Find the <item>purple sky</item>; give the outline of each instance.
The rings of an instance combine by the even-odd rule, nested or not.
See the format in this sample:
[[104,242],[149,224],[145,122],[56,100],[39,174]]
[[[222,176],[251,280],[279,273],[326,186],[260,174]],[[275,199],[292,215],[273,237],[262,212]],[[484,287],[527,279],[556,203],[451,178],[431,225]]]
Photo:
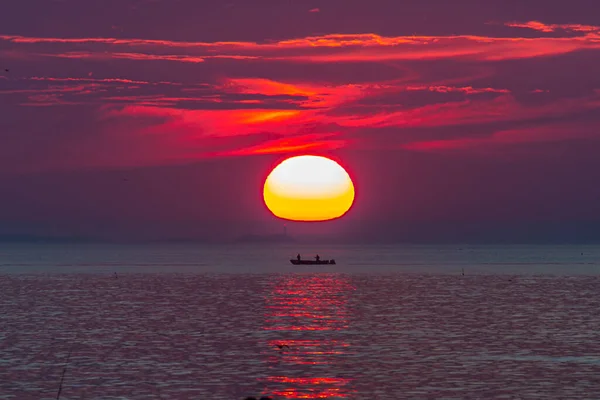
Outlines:
[[283,225],[262,205],[262,182],[271,167],[286,156],[305,153],[329,155],[346,165],[357,186],[357,202],[344,219],[325,223],[287,223],[290,233],[323,234],[360,240],[459,241],[580,241],[600,238],[600,3],[596,0],[417,1],[379,0],[233,0],[19,0],[3,6],[0,23],[0,233],[98,237],[112,239],[231,238],[241,234],[279,232]]

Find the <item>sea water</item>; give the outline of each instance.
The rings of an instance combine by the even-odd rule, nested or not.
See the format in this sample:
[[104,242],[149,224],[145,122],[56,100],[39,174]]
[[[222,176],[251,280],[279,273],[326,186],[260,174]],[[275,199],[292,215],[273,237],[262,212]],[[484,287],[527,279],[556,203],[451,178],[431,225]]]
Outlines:
[[[0,245],[0,399],[56,399],[59,390],[61,399],[238,399],[265,394],[275,399],[345,398],[350,399],[600,399],[600,247],[588,246],[435,246],[187,245],[41,245],[5,244]],[[299,251],[303,257],[336,258],[337,265],[298,267],[288,263]]]

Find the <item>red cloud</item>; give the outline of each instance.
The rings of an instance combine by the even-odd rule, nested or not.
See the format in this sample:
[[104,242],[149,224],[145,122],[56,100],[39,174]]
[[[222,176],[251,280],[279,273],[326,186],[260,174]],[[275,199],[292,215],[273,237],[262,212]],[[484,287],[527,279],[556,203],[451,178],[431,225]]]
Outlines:
[[329,138],[338,134],[324,134],[318,135],[312,134],[289,137],[266,141],[258,145],[240,149],[236,149],[213,154],[217,156],[228,156],[249,155],[266,154],[289,153],[312,151],[335,150],[346,146],[349,141],[342,139],[337,139],[333,140]]
[[[102,83],[113,83],[136,84],[156,84],[156,83],[145,81],[125,79],[115,78],[106,78],[102,79],[92,78],[75,78],[67,77],[69,78],[46,77],[41,77],[33,76],[33,77],[26,78],[33,81],[64,82],[79,82]],[[175,84],[170,82],[156,82],[160,83]]]
[[[550,37],[534,38],[508,37],[492,37],[468,35],[450,36],[404,36],[388,37],[375,34],[332,34],[284,40],[268,43],[242,42],[184,42],[160,40],[101,38],[48,38],[1,35],[0,39],[18,46],[19,51],[4,52],[7,57],[18,57],[21,52],[40,56],[68,58],[88,58],[100,60],[115,58],[135,60],[158,60],[199,63],[211,59],[225,58],[243,61],[259,59],[265,61],[273,60],[308,63],[361,62],[396,60],[459,58],[470,58],[478,60],[498,60],[557,55],[583,49],[599,49],[600,45],[597,27],[578,25],[545,25],[536,23],[509,26],[523,26],[545,32],[560,28],[585,33],[578,37]],[[55,44],[59,47],[53,52],[49,52],[44,44]],[[330,49],[325,53],[318,50],[324,48]]]
[[[312,97],[320,97],[321,108],[301,108],[294,110],[189,110],[141,105],[106,109],[104,116],[109,119],[134,117],[138,120],[151,119],[155,121],[152,125],[136,130],[138,137],[159,137],[167,135],[189,153],[189,158],[328,150],[353,145],[353,141],[348,140],[345,135],[357,128],[366,129],[389,127],[401,128],[422,127],[442,127],[514,121],[525,121],[551,115],[558,116],[600,107],[600,101],[597,96],[584,99],[565,100],[543,105],[525,107],[504,90],[491,88],[475,89],[471,87],[433,87],[443,93],[454,91],[467,95],[483,93],[497,93],[498,97],[473,100],[469,99],[411,108],[398,107],[373,114],[361,110],[346,114],[340,112],[344,103],[342,94],[348,89],[344,86],[322,86],[284,83],[260,79],[254,79],[228,81],[223,86],[237,92],[255,93],[262,92],[269,95],[290,94],[306,96],[308,103]],[[471,148],[490,144],[497,144],[570,139],[565,128],[555,129],[547,138],[548,130],[519,132],[513,131],[500,132],[491,137],[457,138],[446,140],[418,141],[404,145],[405,149],[423,151]],[[373,93],[364,89],[353,92],[356,97],[367,96]],[[241,145],[226,138],[242,139],[247,144]],[[380,145],[385,147],[396,146],[393,140]],[[161,153],[167,151],[165,147],[155,149]]]
[[[244,42],[182,42],[159,40],[101,38],[41,38],[17,36],[0,36],[10,48],[2,54],[14,54],[24,60],[33,56],[85,59],[103,63],[111,59],[124,59],[138,62],[165,61],[176,63],[207,63],[218,58],[228,58],[230,64],[243,67],[253,62],[252,69],[275,62],[302,63],[325,63],[352,62],[385,64],[396,68],[399,63],[383,63],[396,60],[459,60],[478,67],[476,79],[470,79],[469,72],[462,72],[462,76],[437,74],[436,80],[428,79],[417,70],[402,69],[395,80],[340,84],[293,79],[285,80],[267,79],[265,73],[252,73],[263,77],[224,78],[216,81],[214,76],[206,78],[210,84],[184,84],[176,82],[152,82],[146,79],[61,77],[31,77],[26,87],[8,86],[3,79],[0,95],[19,97],[18,104],[37,105],[100,104],[101,131],[89,147],[90,153],[78,162],[139,164],[206,157],[327,150],[356,145],[349,137],[362,139],[377,131],[396,132],[399,137],[384,144],[371,140],[376,146],[397,147],[409,139],[401,137],[408,128],[439,128],[525,121],[572,114],[600,107],[599,95],[563,100],[549,100],[537,105],[520,101],[520,95],[541,97],[529,87],[518,94],[480,79],[492,76],[497,65],[489,61],[563,54],[578,50],[600,48],[596,27],[580,25],[546,25],[539,23],[528,23],[520,26],[546,33],[564,30],[579,33],[576,37],[488,37],[467,35],[457,36],[401,36],[389,37],[372,34],[334,34],[290,39],[264,43]],[[569,139],[547,129],[530,133],[507,131],[484,137],[417,140],[404,145],[405,149],[422,151],[473,148],[502,144]],[[96,157],[94,150],[108,147],[124,157]],[[401,101],[411,97],[423,99],[432,91],[433,103]],[[130,155],[131,143],[137,143]]]
[[436,86],[408,86],[405,90],[412,91],[420,91],[427,90],[433,92],[447,93],[454,92],[459,92],[467,94],[496,93],[510,93],[510,91],[506,89],[486,88],[474,88],[470,86],[462,87],[455,87],[440,85]]
[[[30,104],[41,105],[69,104],[79,99],[66,97],[68,93],[79,94],[97,90],[103,94],[102,125],[108,132],[117,131],[139,144],[143,155],[130,154],[126,162],[130,164],[194,159],[206,157],[328,150],[355,145],[346,135],[359,133],[367,141],[369,130],[381,128],[399,128],[397,142],[392,139],[384,144],[375,142],[376,146],[394,147],[403,141],[401,128],[462,126],[511,121],[525,121],[550,115],[557,116],[600,107],[598,96],[527,106],[519,103],[507,89],[484,87],[433,85],[412,85],[399,82],[380,82],[373,84],[332,85],[301,82],[283,82],[266,79],[229,79],[211,87],[207,93],[182,89],[177,95],[155,94],[142,95],[126,94],[124,88],[157,87],[156,83],[141,80],[80,78],[45,78],[35,77],[31,80],[68,85],[28,90]],[[408,108],[400,104],[374,108],[359,102],[382,93],[399,93],[413,91],[462,94],[462,99]],[[263,97],[237,99],[238,104],[251,103],[256,109],[177,109],[177,102],[199,99],[206,95],[205,101],[224,102],[229,94],[240,94]],[[405,149],[424,151],[474,147],[488,142],[490,138],[418,141],[404,145]],[[261,107],[271,97],[294,96],[295,109],[269,109]],[[117,92],[106,92],[108,85],[125,86]],[[92,155],[79,161],[99,162]],[[501,136],[493,138],[494,143],[509,140]],[[165,81],[167,87],[182,86]],[[491,96],[472,96],[488,92]],[[94,148],[104,147],[98,143]]]
[[63,58],[76,59],[94,59],[99,60],[118,59],[143,60],[147,61],[150,60],[157,61],[155,60],[199,63],[204,62],[206,57],[202,57],[182,55],[165,55],[125,52],[101,53],[92,52],[74,51],[75,52],[55,53],[41,53],[37,55],[43,56]]
[[574,32],[587,33],[596,33],[600,32],[600,27],[598,26],[577,24],[545,24],[541,22],[537,21],[528,21],[530,22],[520,23],[515,22],[509,23],[504,24],[509,27],[522,28],[530,29],[546,33],[552,33],[561,30]]
[[301,103],[304,107],[311,108],[328,108],[361,98],[365,95],[365,92],[381,85],[357,85],[353,84],[333,86],[312,84],[308,83],[284,83],[266,79],[228,79],[222,90],[240,93],[251,93],[269,95],[279,95],[302,96],[307,98]]

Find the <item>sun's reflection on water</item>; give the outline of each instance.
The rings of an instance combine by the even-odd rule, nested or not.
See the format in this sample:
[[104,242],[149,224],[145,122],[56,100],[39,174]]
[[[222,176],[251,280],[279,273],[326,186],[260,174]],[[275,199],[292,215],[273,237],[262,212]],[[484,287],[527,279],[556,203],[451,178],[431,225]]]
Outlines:
[[299,275],[274,276],[270,293],[266,299],[266,312],[264,330],[274,334],[266,344],[266,350],[268,366],[271,373],[265,383],[269,388],[269,392],[277,397],[290,399],[345,398],[350,395],[352,378],[344,374],[344,366],[351,354],[350,346],[345,335],[348,329],[348,299],[354,289],[347,276],[336,274],[321,274]]

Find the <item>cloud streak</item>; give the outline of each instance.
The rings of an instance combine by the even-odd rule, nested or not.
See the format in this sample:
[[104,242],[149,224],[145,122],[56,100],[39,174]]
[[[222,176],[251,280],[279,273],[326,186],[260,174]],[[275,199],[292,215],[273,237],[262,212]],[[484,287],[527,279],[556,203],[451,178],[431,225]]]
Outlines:
[[[574,25],[546,25],[533,21],[521,24],[515,23],[505,24],[510,27],[526,28],[545,33],[563,30],[581,34],[576,36],[527,38],[519,37],[500,37],[469,35],[435,36],[418,35],[404,36],[382,36],[374,33],[362,34],[332,34],[260,43],[254,42],[197,42],[141,39],[30,37],[11,35],[0,35],[0,40],[10,47],[11,52],[4,52],[6,56],[17,56],[21,51],[40,57],[55,57],[77,59],[95,59],[99,60],[116,59],[165,61],[198,63],[213,59],[230,59],[243,61],[264,60],[305,63],[356,62],[368,62],[392,60],[418,60],[453,58],[469,58],[489,61],[551,56],[582,50],[600,48],[599,30],[596,26]],[[56,46],[56,52],[40,51],[47,45]]]
[[585,33],[587,38],[595,38],[600,32],[600,27],[593,25],[571,24],[547,24],[537,21],[527,21],[529,22],[522,23],[514,22],[504,24],[509,27],[530,29],[538,32],[551,33],[562,31],[581,33]]
[[[80,74],[28,75],[15,74],[0,81],[0,97],[16,107],[57,108],[70,107],[90,107],[100,126],[92,141],[96,148],[106,148],[115,137],[107,132],[118,131],[123,138],[119,143],[136,142],[145,143],[143,156],[132,155],[125,163],[164,163],[170,160],[312,151],[331,151],[343,148],[400,148],[410,151],[438,151],[472,148],[490,143],[502,144],[508,140],[506,124],[531,124],[551,118],[567,119],[579,113],[596,110],[600,105],[596,88],[584,87],[565,97],[539,84],[529,88],[513,82],[514,78],[498,75],[512,63],[536,63],[547,57],[570,57],[581,50],[596,54],[600,46],[599,27],[578,24],[550,25],[535,21],[502,24],[507,28],[540,33],[537,37],[477,35],[409,35],[389,36],[372,33],[343,34],[335,33],[258,42],[246,41],[179,41],[136,38],[84,37],[44,37],[17,35],[0,35],[0,52],[14,61],[28,65],[38,57],[49,59],[48,68],[81,60]],[[469,136],[431,137],[451,129],[482,130]],[[115,163],[116,157],[91,157],[89,161],[96,164],[106,162]],[[164,66],[155,66],[155,62],[171,63],[177,72],[167,74]],[[111,66],[122,69],[120,77],[102,72]],[[548,125],[540,125],[539,138],[546,129],[550,138],[556,136]],[[323,70],[334,66],[341,73],[325,76]],[[414,136],[415,129],[440,133],[427,133],[425,138]]]

